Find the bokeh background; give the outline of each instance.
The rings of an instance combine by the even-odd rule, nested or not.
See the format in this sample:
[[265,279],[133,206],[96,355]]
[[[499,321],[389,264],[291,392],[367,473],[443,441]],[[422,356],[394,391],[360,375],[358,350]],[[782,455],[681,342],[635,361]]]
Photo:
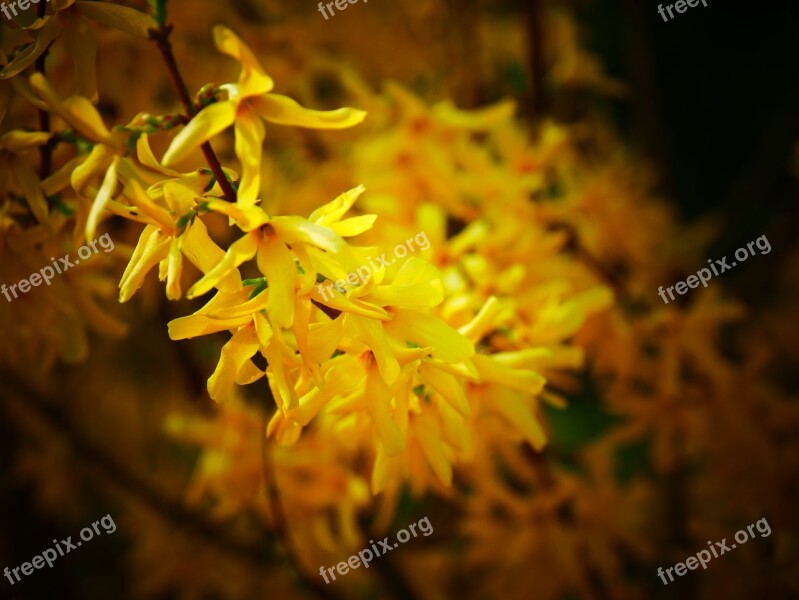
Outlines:
[[[362,0],[326,21],[311,2],[268,0],[169,0],[175,54],[192,93],[208,82],[234,81],[237,66],[213,48],[211,27],[224,23],[249,44],[281,92],[319,110],[351,105],[370,112],[364,125],[341,133],[270,127],[262,171],[264,204],[272,214],[303,215],[359,183],[366,184],[365,207],[390,224],[376,236],[422,229],[404,213],[427,202],[446,207],[446,221],[432,243],[440,264],[457,263],[458,236],[481,217],[493,225],[495,237],[475,245],[478,294],[502,294],[538,306],[562,278],[571,282],[581,316],[542,337],[586,356],[546,373],[551,402],[536,409],[550,441],[542,452],[517,437],[504,439],[496,420],[474,421],[474,453],[457,463],[451,486],[412,472],[376,496],[370,489],[371,454],[316,435],[285,449],[263,435],[274,406],[264,380],[242,389],[235,402],[217,406],[205,389],[227,336],[170,341],[166,323],[201,306],[200,301],[169,302],[152,274],[134,300],[121,306],[105,291],[97,303],[114,325],[81,310],[68,327],[50,320],[34,295],[0,307],[0,567],[19,565],[94,520],[112,514],[118,531],[98,538],[13,587],[0,579],[0,597],[205,599],[250,598],[799,598],[797,345],[799,150],[799,6],[791,2],[709,2],[664,23],[650,1]],[[98,110],[108,124],[126,123],[143,109],[156,115],[180,109],[155,45],[91,23],[97,39]],[[436,532],[326,586],[316,571],[426,515]],[[664,587],[655,573],[766,516],[773,532]],[[764,234],[773,247],[666,307],[656,292]],[[115,288],[141,227],[114,217],[105,223],[119,250],[96,259],[98,273]],[[472,111],[507,99],[515,100],[515,115],[463,125],[469,119],[430,107],[445,101]],[[73,78],[69,52],[54,45],[47,60],[48,75],[55,83]],[[0,132],[36,126],[35,112],[21,102],[11,105]],[[13,282],[18,252],[3,228],[0,282]],[[0,41],[7,57],[29,34],[4,21]],[[236,169],[231,133],[213,140],[222,163]],[[609,291],[613,302],[577,300],[594,287]],[[525,288],[509,284],[516,263],[529,269]],[[491,206],[517,194],[535,209]],[[234,239],[221,219],[213,230],[222,244]],[[513,226],[529,227],[531,238],[516,243]],[[50,339],[36,322],[67,333]],[[157,157],[170,140],[152,138]],[[482,155],[491,156],[496,170],[485,171]],[[124,3],[147,12],[146,3]]]

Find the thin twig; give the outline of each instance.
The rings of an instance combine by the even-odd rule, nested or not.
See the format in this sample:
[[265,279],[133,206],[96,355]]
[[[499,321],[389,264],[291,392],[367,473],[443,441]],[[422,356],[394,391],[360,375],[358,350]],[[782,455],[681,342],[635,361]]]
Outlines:
[[[189,118],[197,114],[197,108],[191,98],[187,87],[176,62],[169,37],[172,31],[172,25],[165,25],[157,29],[149,29],[150,37],[156,44],[159,49],[166,64],[170,79]],[[229,202],[236,202],[237,195],[225,175],[220,163],[209,141],[203,143],[200,147],[209,166],[223,191],[225,199]]]

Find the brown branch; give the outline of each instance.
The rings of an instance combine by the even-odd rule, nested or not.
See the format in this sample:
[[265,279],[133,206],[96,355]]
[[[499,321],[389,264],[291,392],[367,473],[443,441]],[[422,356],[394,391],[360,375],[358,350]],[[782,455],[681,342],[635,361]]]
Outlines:
[[[176,62],[169,37],[173,29],[172,25],[165,25],[157,29],[149,29],[150,37],[157,45],[166,64],[170,79],[189,118],[197,114],[197,108],[191,98],[187,87]],[[236,202],[236,193],[225,175],[220,162],[209,142],[204,142],[200,147],[209,166],[223,191],[225,199],[229,202]]]
[[528,41],[528,60],[531,78],[531,88],[529,104],[530,115],[534,122],[540,122],[547,116],[548,104],[545,92],[545,83],[544,44],[543,9],[541,0],[525,0],[521,3],[526,14]]
[[[52,170],[52,155],[56,142],[51,137],[40,149],[41,160],[40,163],[40,178],[44,179],[49,176]],[[50,132],[51,125],[49,112],[40,108],[38,112],[39,118],[39,127],[42,132]],[[49,45],[35,61],[35,70],[43,75],[45,74],[45,64],[47,55],[49,52]],[[38,18],[44,18],[46,10],[46,4],[41,2],[37,10]]]
[[98,446],[84,436],[63,412],[51,406],[43,394],[14,373],[2,372],[2,380],[10,384],[9,388],[20,398],[24,398],[24,403],[20,400],[21,405],[32,410],[42,420],[65,439],[77,455],[103,478],[143,503],[176,526],[183,527],[213,546],[240,559],[261,572],[271,557],[263,548],[246,543],[231,537],[177,500],[165,497],[155,490],[143,479],[110,456],[107,450]]

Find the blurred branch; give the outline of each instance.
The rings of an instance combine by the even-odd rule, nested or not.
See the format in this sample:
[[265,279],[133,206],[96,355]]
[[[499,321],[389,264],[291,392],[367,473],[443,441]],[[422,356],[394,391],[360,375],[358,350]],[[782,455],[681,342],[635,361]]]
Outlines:
[[521,8],[526,16],[528,39],[528,60],[531,76],[531,87],[529,104],[530,116],[535,122],[541,122],[548,114],[548,100],[545,94],[545,87],[544,40],[543,13],[542,0],[520,0]]
[[289,566],[302,587],[312,590],[320,598],[327,600],[338,600],[338,596],[320,582],[307,576],[303,570],[297,558],[298,554],[291,538],[277,483],[273,454],[268,450],[266,433],[267,423],[267,416],[264,412],[262,428],[260,432],[263,470],[265,491],[273,518],[273,529],[282,547]]
[[[524,445],[523,451],[535,474],[540,492],[557,496],[558,492],[559,482],[554,472],[553,467],[555,460],[550,450],[546,448],[539,452],[536,451],[528,445]],[[579,554],[588,587],[589,597],[596,600],[611,600],[611,595],[597,569],[592,563],[592,557],[584,546]],[[575,519],[573,503],[567,498],[561,505],[556,515],[557,519],[567,526],[576,527],[580,525]]]
[[[690,552],[693,547],[691,537],[686,528],[690,518],[690,513],[688,503],[688,465],[684,462],[679,462],[659,478],[665,504],[665,518],[668,541],[664,548],[672,548],[681,550],[686,554]],[[681,584],[681,599],[690,600],[696,596],[696,590],[693,578],[688,578]],[[660,560],[668,562],[673,556],[665,555]]]
[[52,406],[43,393],[13,373],[3,370],[1,379],[8,383],[19,404],[35,413],[38,417],[65,439],[71,449],[103,478],[143,503],[176,526],[184,527],[211,545],[242,560],[259,570],[263,569],[270,557],[262,547],[255,546],[230,537],[223,531],[183,505],[180,501],[165,497],[152,487],[143,479],[110,456],[107,450],[96,445],[74,426],[63,412]]
[[[149,29],[150,38],[155,42],[161,53],[167,68],[171,81],[188,116],[193,117],[197,112],[196,107],[189,94],[188,89],[177,65],[169,38],[173,28],[169,25],[163,25],[156,29]],[[229,202],[236,202],[237,196],[226,176],[210,142],[205,142],[200,146],[205,158],[224,194],[225,199]]]
[[649,6],[637,0],[625,0],[624,11],[628,19],[627,34],[629,40],[628,59],[633,85],[630,86],[632,97],[631,107],[634,121],[634,134],[638,146],[644,149],[649,157],[660,166],[661,181],[669,182],[671,169],[663,142],[662,121],[658,117],[659,111],[657,71],[652,56],[652,31]]
[[[52,155],[56,142],[52,137],[45,144],[40,147],[40,154],[41,158],[40,167],[40,178],[44,179],[50,175],[52,168]],[[49,111],[40,108],[38,112],[39,118],[39,129],[43,132],[50,132],[51,125]],[[45,69],[46,58],[49,52],[49,45],[35,61],[35,71],[44,75]],[[46,11],[46,4],[42,1],[37,9],[37,14],[39,18],[44,18]]]
[[481,62],[482,51],[480,30],[481,12],[477,2],[464,2],[460,0],[447,0],[446,5],[447,25],[452,27],[452,32],[449,36],[446,30],[442,31],[442,40],[445,35],[450,41],[446,47],[446,60],[452,67],[451,76],[454,82],[453,94],[459,106],[467,108],[476,108],[485,101],[482,77]]

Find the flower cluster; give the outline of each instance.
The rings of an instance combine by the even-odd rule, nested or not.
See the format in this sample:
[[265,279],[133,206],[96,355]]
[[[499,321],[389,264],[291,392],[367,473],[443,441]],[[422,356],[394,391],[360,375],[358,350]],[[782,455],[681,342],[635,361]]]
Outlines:
[[[178,36],[166,22],[166,0],[152,0],[153,15],[109,2],[56,0],[39,4],[32,24],[4,24],[0,91],[0,282],[14,282],[99,236],[114,238],[115,252],[79,264],[15,302],[0,302],[0,368],[52,381],[75,402],[39,402],[34,395],[0,404],[35,443],[21,454],[18,473],[34,483],[37,504],[79,515],[83,492],[65,440],[87,461],[101,438],[107,493],[126,507],[119,529],[133,540],[130,556],[137,594],[232,598],[294,597],[297,575],[313,588],[319,565],[335,564],[411,521],[411,513],[430,514],[436,533],[382,559],[380,569],[359,569],[334,585],[367,595],[483,598],[646,597],[657,564],[673,564],[669,540],[715,540],[754,516],[768,515],[786,573],[798,560],[788,528],[796,495],[784,483],[799,473],[795,435],[799,414],[789,393],[767,379],[775,356],[796,356],[791,305],[743,326],[744,304],[725,297],[721,282],[684,305],[661,303],[651,290],[701,261],[712,228],[683,226],[652,193],[652,180],[603,121],[588,118],[570,125],[539,119],[531,126],[509,98],[463,110],[447,99],[436,102],[393,80],[376,92],[369,81],[381,73],[376,49],[358,70],[320,50],[337,34],[333,22],[308,33],[269,20],[279,2],[170,7]],[[617,96],[625,92],[577,42],[576,26],[567,12],[546,12],[551,45],[543,48],[553,87]],[[521,31],[506,22],[485,22],[496,65],[520,55]],[[492,74],[477,60],[441,79],[445,98]],[[410,30],[444,22],[439,3],[425,0],[405,20]],[[744,568],[733,556],[700,584],[729,590],[729,572]],[[386,43],[371,10],[358,11],[375,49]],[[244,32],[248,23],[270,22],[269,35],[243,40],[220,20]],[[419,46],[411,45],[396,73],[414,81]],[[782,279],[787,298],[799,288],[799,267],[790,263]],[[90,354],[90,331],[112,336]],[[119,462],[121,485],[108,473],[111,459]],[[68,376],[56,363],[86,364]],[[52,419],[56,404],[75,419]],[[745,568],[763,571],[766,559],[753,559]],[[149,72],[159,52],[164,70]],[[642,464],[622,467],[630,453]],[[769,351],[752,351],[750,337]]]

